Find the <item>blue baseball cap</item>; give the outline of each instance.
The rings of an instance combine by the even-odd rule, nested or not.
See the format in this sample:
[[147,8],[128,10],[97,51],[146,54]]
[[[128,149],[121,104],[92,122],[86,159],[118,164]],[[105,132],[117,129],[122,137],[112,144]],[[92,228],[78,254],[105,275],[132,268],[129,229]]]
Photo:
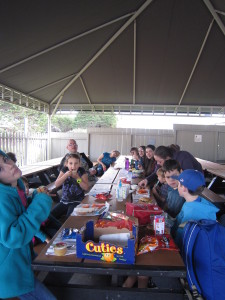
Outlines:
[[6,153],[4,152],[0,149],[0,155],[4,157],[7,157]]
[[190,169],[186,169],[188,170],[184,170],[179,176],[172,175],[171,178],[178,180],[181,184],[190,190],[190,191],[195,192],[199,187],[204,186],[205,186],[205,179],[203,174],[197,170]]

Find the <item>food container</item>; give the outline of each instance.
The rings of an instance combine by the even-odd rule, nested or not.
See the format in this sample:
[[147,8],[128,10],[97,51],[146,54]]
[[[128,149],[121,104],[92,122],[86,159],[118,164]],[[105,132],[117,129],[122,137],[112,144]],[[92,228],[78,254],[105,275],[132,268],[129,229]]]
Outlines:
[[66,254],[67,250],[67,244],[63,242],[60,242],[54,245],[54,252],[56,256],[64,256]]
[[154,216],[154,227],[155,233],[156,235],[161,234],[159,235],[164,234],[165,230],[165,217],[162,215],[158,215]]

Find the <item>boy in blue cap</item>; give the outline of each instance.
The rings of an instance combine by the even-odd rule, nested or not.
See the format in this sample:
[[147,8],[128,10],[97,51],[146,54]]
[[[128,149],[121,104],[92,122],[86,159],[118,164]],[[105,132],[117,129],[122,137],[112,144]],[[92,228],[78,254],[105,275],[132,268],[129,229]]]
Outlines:
[[181,249],[182,243],[183,228],[182,224],[194,219],[196,221],[203,219],[216,220],[216,214],[219,210],[215,205],[203,198],[199,196],[203,190],[205,186],[205,179],[202,173],[196,170],[191,169],[187,169],[182,172],[179,176],[172,176],[172,178],[178,180],[179,183],[178,188],[179,195],[185,198],[185,203],[184,203],[180,212],[177,216],[174,226],[171,229],[171,233],[174,238],[177,244]]

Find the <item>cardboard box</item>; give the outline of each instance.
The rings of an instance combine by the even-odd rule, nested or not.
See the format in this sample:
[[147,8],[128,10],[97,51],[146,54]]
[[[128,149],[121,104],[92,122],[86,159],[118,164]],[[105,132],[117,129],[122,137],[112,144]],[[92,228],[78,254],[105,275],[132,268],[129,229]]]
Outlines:
[[112,227],[102,228],[94,228],[94,221],[87,221],[85,230],[81,233],[77,234],[77,240],[76,244],[77,248],[77,257],[82,258],[107,262],[113,263],[128,264],[134,264],[137,247],[138,227],[135,225],[133,225],[131,236],[127,242],[127,246],[118,245],[113,243],[107,242],[103,242],[99,241],[99,236],[104,234],[119,233],[125,233],[130,231],[126,228],[120,229]]
[[133,216],[139,219],[138,220],[139,225],[145,225],[149,223],[150,223],[150,216],[155,215],[159,215],[163,213],[163,211],[159,206],[154,204],[140,203],[131,203],[127,202],[126,205],[126,215],[129,216]]

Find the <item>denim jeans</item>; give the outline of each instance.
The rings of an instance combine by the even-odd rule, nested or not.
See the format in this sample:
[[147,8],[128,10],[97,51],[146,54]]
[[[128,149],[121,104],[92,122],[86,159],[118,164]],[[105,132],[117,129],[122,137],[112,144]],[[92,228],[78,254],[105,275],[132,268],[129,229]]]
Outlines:
[[35,278],[34,285],[34,289],[33,291],[23,295],[20,295],[18,298],[22,300],[57,300],[57,299],[42,283]]

